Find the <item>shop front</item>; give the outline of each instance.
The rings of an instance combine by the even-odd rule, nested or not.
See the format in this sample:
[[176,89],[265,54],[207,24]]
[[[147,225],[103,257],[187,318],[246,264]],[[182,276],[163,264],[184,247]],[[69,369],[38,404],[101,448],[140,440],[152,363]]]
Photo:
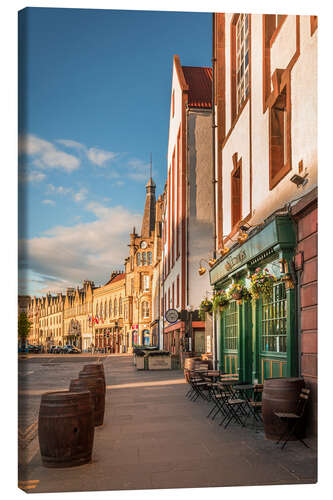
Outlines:
[[250,290],[251,276],[260,269],[265,269],[268,274],[274,277],[272,287],[269,296],[260,295],[255,298],[249,296],[245,299],[231,299],[225,309],[217,314],[215,351],[220,371],[230,374],[237,374],[242,382],[262,382],[267,378],[296,376],[298,371],[297,354],[297,343],[294,259],[296,239],[294,223],[289,215],[278,215],[265,225],[253,231],[243,245],[238,245],[216,263],[210,272],[210,279],[215,291],[228,291],[232,285],[241,283],[245,290]]
[[64,340],[65,345],[72,345],[80,349],[82,348],[81,343],[81,326],[79,321],[75,319],[72,319],[69,324],[68,331],[66,335],[65,333]]

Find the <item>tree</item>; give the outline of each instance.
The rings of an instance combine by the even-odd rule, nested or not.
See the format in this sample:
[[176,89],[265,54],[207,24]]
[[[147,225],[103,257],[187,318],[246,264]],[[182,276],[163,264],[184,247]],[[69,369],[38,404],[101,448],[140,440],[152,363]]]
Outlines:
[[25,312],[21,312],[18,319],[18,335],[19,339],[21,342],[25,342],[29,334],[32,325],[31,321],[29,321],[26,313]]

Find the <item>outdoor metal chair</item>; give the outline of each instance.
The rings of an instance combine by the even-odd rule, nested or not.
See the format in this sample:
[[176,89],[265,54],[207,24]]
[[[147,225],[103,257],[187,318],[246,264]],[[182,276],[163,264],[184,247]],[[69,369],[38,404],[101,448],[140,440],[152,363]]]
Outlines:
[[207,382],[203,381],[201,377],[196,372],[190,371],[188,380],[192,388],[192,392],[189,396],[189,400],[196,401],[199,397],[207,401],[208,401],[208,397],[205,393],[206,390],[207,392]]
[[223,425],[225,422],[224,428],[226,429],[231,422],[234,421],[238,423],[244,427],[245,424],[242,418],[246,419],[248,415],[246,409],[246,400],[242,398],[239,398],[233,389],[231,384],[226,384],[224,381],[219,384],[221,390],[221,394],[223,394],[223,405],[226,414],[222,420],[219,425]]
[[283,449],[291,438],[293,436],[298,440],[302,442],[308,449],[309,447],[297,434],[297,429],[302,421],[304,417],[306,405],[309,398],[310,390],[303,388],[299,396],[295,413],[289,412],[273,412],[281,421],[287,423],[287,429],[280,437],[276,444],[279,444],[282,440],[283,442],[281,449]]
[[252,413],[254,417],[255,431],[257,426],[257,422],[262,423],[263,422],[262,417],[262,408],[263,404],[262,399],[263,388],[263,384],[255,384],[253,390],[253,397],[249,399],[249,404],[251,407],[253,411]]

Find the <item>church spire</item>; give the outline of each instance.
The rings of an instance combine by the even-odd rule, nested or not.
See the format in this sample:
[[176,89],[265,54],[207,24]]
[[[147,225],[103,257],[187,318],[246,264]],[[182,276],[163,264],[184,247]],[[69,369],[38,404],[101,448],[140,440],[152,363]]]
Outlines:
[[142,238],[149,238],[151,235],[155,227],[155,209],[156,203],[155,192],[156,186],[152,178],[152,156],[151,154],[150,163],[150,177],[146,186],[146,197],[144,213],[142,222],[141,235]]

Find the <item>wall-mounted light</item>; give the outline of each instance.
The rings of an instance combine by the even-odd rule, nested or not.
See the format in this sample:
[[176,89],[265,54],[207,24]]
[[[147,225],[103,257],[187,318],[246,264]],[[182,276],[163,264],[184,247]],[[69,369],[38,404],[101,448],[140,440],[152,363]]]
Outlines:
[[290,181],[294,183],[297,187],[298,189],[301,185],[303,187],[307,184],[308,180],[307,178],[308,174],[309,173],[305,173],[304,177],[298,174],[294,174],[290,179]]
[[248,237],[248,234],[246,232],[242,231],[240,231],[238,237],[237,236],[237,241],[241,244],[245,242]]
[[218,249],[220,250],[218,250],[222,257],[229,253],[230,249],[230,248],[223,246]]
[[210,266],[208,267],[212,268],[214,265],[217,259],[211,258],[207,261],[204,259],[200,259],[199,266],[200,266],[198,270],[199,275],[201,276],[205,273],[207,269],[204,267],[203,267],[201,263],[204,262]]

